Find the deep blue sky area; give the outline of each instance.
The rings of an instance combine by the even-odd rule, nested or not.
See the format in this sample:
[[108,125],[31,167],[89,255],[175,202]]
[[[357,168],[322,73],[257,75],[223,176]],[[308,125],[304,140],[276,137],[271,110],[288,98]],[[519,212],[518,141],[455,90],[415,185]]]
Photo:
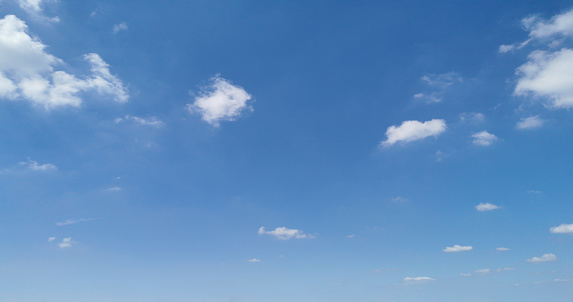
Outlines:
[[573,2],[567,1],[153,1],[0,0],[0,154],[0,302],[273,302],[368,301],[372,302],[469,301],[569,302],[573,294],[573,162],[571,158],[573,125]]

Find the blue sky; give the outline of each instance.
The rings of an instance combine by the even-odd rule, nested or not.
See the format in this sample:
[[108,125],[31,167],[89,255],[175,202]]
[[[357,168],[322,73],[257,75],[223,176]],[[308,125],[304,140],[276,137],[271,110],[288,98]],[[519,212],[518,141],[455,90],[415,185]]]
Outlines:
[[0,4],[0,138],[0,301],[92,302],[141,301],[145,302],[372,301],[569,301],[573,293],[573,187],[571,151],[573,92],[573,4],[569,1],[398,1],[130,1],[2,0]]

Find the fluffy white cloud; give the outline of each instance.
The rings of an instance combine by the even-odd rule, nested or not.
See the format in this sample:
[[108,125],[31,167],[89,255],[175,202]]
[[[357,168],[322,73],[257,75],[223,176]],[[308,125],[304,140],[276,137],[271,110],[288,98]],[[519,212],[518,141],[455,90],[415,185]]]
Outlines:
[[113,27],[113,33],[115,34],[121,31],[128,30],[128,27],[126,23],[124,22],[123,22],[119,24],[115,24]]
[[43,15],[43,8],[44,4],[51,2],[55,2],[58,0],[18,0],[18,3],[20,7],[21,8],[29,14],[39,19],[48,21],[59,22],[59,18],[58,17],[48,18]]
[[432,136],[437,137],[447,129],[446,122],[442,119],[431,119],[433,120],[422,122],[414,120],[405,121],[399,126],[394,125],[389,127],[386,132],[387,140],[381,142],[381,146],[388,147],[393,145],[398,142],[410,142],[423,139]]
[[455,245],[451,247],[447,247],[443,249],[443,252],[458,252],[474,250],[472,246],[465,246]]
[[573,224],[561,224],[561,225],[550,228],[550,232],[553,233],[573,233]]
[[549,38],[555,36],[573,36],[573,10],[571,10],[555,16],[554,16],[548,21],[543,20],[536,16],[531,16],[523,19],[522,24],[524,25],[525,29],[529,31],[529,36],[534,39],[542,39]]
[[403,280],[404,282],[409,284],[416,283],[416,284],[420,283],[424,283],[434,281],[436,281],[436,279],[428,277],[405,277]]
[[508,251],[511,249],[504,247],[497,247],[496,250],[499,251]]
[[260,227],[258,231],[258,235],[266,234],[274,236],[279,239],[284,240],[293,239],[291,238],[300,239],[310,239],[315,238],[315,236],[310,234],[306,234],[302,231],[297,229],[289,229],[285,227],[278,227],[274,230],[270,231],[266,231],[264,227]]
[[68,248],[72,246],[72,242],[71,240],[72,238],[70,237],[66,237],[68,238],[63,238],[62,242],[57,245],[61,248]]
[[481,203],[475,207],[477,211],[489,211],[497,209],[499,209],[502,207],[489,203]]
[[543,120],[538,117],[540,116],[530,116],[532,117],[523,118],[516,124],[516,128],[522,130],[538,128],[542,126],[544,122]]
[[216,127],[219,127],[221,121],[234,121],[246,110],[254,110],[246,103],[253,98],[242,87],[233,85],[228,81],[216,75],[212,80],[212,85],[196,96],[193,104],[189,104],[185,107],[190,113],[197,112],[201,114],[203,120]]
[[28,28],[25,22],[12,15],[8,15],[0,20],[0,97],[13,100],[22,99],[44,107],[48,110],[63,106],[71,106],[76,107],[81,105],[82,101],[79,94],[83,92],[94,91],[99,94],[111,96],[115,101],[124,102],[129,98],[128,93],[121,80],[109,72],[109,65],[105,62],[95,53],[87,54],[83,57],[91,66],[91,75],[83,79],[79,79],[63,71],[54,71],[54,66],[64,62],[45,51],[46,47],[42,42],[28,34]]
[[57,167],[53,164],[49,163],[43,164],[38,164],[38,162],[28,159],[28,161],[26,162],[19,162],[20,165],[26,166],[29,170],[36,171],[53,171],[57,170]]
[[113,121],[116,123],[120,123],[126,121],[131,121],[136,123],[140,125],[150,126],[158,128],[164,125],[164,122],[163,122],[156,117],[154,116],[147,118],[143,118],[135,116],[126,115],[125,117],[121,118],[117,118]]
[[554,261],[558,260],[557,256],[551,253],[547,253],[549,254],[545,254],[540,257],[535,257],[525,260],[528,262],[534,263],[545,262]]
[[573,107],[573,50],[565,48],[556,52],[540,51],[541,50],[533,51],[528,57],[528,61],[517,69],[516,73],[519,77],[514,93],[516,96],[526,96],[531,95],[535,97],[545,98],[549,100],[549,106],[556,108],[568,108]]
[[254,258],[252,259],[246,260],[249,262],[253,262],[251,263],[256,262],[261,262],[261,260],[259,259]]
[[490,133],[486,131],[482,131],[472,135],[473,140],[473,144],[483,146],[488,146],[498,140],[498,139],[495,135]]

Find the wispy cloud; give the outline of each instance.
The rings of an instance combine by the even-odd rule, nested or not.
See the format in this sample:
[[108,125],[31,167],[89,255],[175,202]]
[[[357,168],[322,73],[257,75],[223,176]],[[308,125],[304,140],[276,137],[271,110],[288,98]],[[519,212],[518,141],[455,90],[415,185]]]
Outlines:
[[55,240],[57,238],[55,237],[49,237],[48,240],[48,242],[51,242]]
[[497,247],[496,250],[499,251],[508,251],[511,249],[504,247]]
[[113,121],[116,123],[121,123],[127,121],[131,121],[137,124],[145,126],[150,126],[158,128],[164,125],[164,122],[163,122],[156,117],[154,116],[146,118],[139,117],[135,116],[126,115],[125,117],[121,118],[117,118]]
[[251,111],[254,109],[247,103],[253,98],[242,87],[233,85],[230,81],[224,79],[217,75],[211,79],[212,83],[209,87],[203,89],[195,99],[194,103],[186,106],[187,110],[192,113],[196,112],[202,114],[202,119],[213,126],[218,127],[221,121],[234,121],[241,116],[244,111]]
[[557,256],[551,253],[547,253],[549,254],[545,254],[540,257],[534,257],[526,260],[527,262],[534,263],[547,262],[554,261],[558,260]]
[[306,235],[303,231],[296,229],[289,229],[285,227],[278,227],[274,230],[270,231],[266,231],[264,227],[260,227],[258,231],[258,235],[266,234],[274,236],[279,239],[284,240],[293,239],[291,238],[300,239],[311,239],[316,237],[315,235],[307,234]]
[[459,74],[455,72],[447,72],[449,73],[437,74],[428,74],[421,77],[421,80],[427,87],[426,91],[417,93],[413,96],[416,99],[423,100],[427,103],[438,103],[442,102],[444,95],[449,87],[457,83],[463,82],[463,78]]
[[125,31],[128,30],[128,26],[125,22],[121,22],[123,23],[115,24],[113,27],[113,33],[116,34],[121,31]]
[[422,122],[414,120],[405,121],[399,126],[394,125],[389,127],[386,132],[387,139],[381,143],[381,147],[389,147],[398,142],[411,142],[424,139],[431,136],[436,137],[443,133],[447,128],[445,120],[441,119],[433,119],[433,120]]
[[495,135],[486,131],[482,131],[472,135],[473,140],[472,143],[476,145],[483,146],[488,146],[492,144],[499,139]]
[[81,218],[79,219],[67,219],[66,221],[60,222],[56,222],[55,225],[58,226],[62,226],[71,225],[79,223],[91,221],[96,219],[89,219]]
[[57,245],[61,248],[70,248],[72,245],[72,238],[70,237],[66,237],[68,238],[63,238],[61,243],[60,243]]
[[27,160],[29,161],[23,162],[19,162],[20,165],[24,166],[28,169],[34,171],[56,171],[57,167],[53,164],[49,163],[44,164],[40,164],[37,162],[30,159]]
[[530,116],[532,117],[523,118],[516,124],[516,128],[520,130],[525,130],[538,128],[542,126],[543,126],[544,122],[543,120],[538,117],[540,116]]
[[44,21],[58,22],[61,20],[57,17],[49,18],[43,15],[43,8],[46,3],[57,2],[57,0],[18,0],[18,3],[21,8],[29,14],[37,19]]
[[443,251],[443,252],[447,252],[449,253],[454,252],[458,252],[474,250],[472,246],[467,246],[455,245],[453,246],[444,248]]
[[502,208],[501,207],[490,203],[480,203],[475,207],[477,211],[490,211],[498,209]]
[[436,279],[428,277],[405,277],[403,280],[405,284],[418,284],[425,283],[429,282],[436,281]]
[[260,259],[252,258],[254,259],[250,259],[246,261],[253,263],[257,262],[261,262],[261,260]]

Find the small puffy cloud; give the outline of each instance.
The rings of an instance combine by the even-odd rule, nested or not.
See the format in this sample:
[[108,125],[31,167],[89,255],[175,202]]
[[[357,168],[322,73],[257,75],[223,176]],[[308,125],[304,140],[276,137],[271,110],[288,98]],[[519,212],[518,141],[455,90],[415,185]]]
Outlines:
[[488,146],[498,140],[498,139],[495,135],[490,133],[486,131],[482,131],[472,135],[473,140],[472,143],[476,145],[483,146]]
[[62,65],[63,61],[45,51],[47,47],[38,39],[28,34],[28,28],[25,22],[12,15],[6,15],[0,22],[0,98],[12,100],[24,100],[43,107],[47,110],[65,106],[79,107],[82,102],[80,94],[85,92],[94,91],[98,94],[112,97],[115,101],[124,102],[129,98],[128,93],[121,80],[109,72],[109,65],[98,55],[94,53],[84,55],[83,59],[91,65],[91,75],[81,79],[65,72],[53,70],[55,66]]
[[164,125],[164,122],[163,122],[156,117],[154,116],[148,118],[144,118],[135,116],[126,115],[125,117],[121,118],[117,118],[113,121],[116,123],[120,123],[124,122],[129,121],[133,122],[137,124],[146,126],[150,126],[158,128]]
[[508,251],[511,249],[504,247],[497,247],[496,250],[499,251]]
[[459,115],[460,120],[463,122],[480,123],[484,121],[485,119],[485,115],[481,113],[471,112],[469,113],[463,113]]
[[543,120],[538,117],[540,116],[530,116],[532,117],[523,118],[516,124],[516,128],[520,130],[524,130],[538,128],[542,126],[544,122]]
[[528,57],[528,61],[517,69],[516,73],[519,78],[513,94],[519,96],[526,96],[531,95],[535,97],[542,98],[549,100],[549,106],[556,108],[568,108],[573,107],[573,50],[565,48],[559,51],[553,52],[536,50],[531,53]]
[[405,121],[399,126],[394,125],[389,127],[386,132],[387,139],[381,143],[381,146],[388,147],[393,145],[398,142],[410,142],[420,140],[432,136],[436,137],[443,133],[447,128],[445,120],[441,119],[433,119],[429,121],[422,122],[414,120]]
[[254,259],[250,259],[246,261],[253,263],[257,262],[261,262],[261,260],[260,259],[252,258]]
[[55,240],[57,238],[55,237],[49,237],[48,240],[48,242],[51,242]]
[[467,246],[455,245],[451,247],[447,247],[443,249],[443,252],[447,252],[449,253],[454,252],[458,252],[474,250],[472,246]]
[[20,165],[24,166],[28,169],[34,171],[56,171],[57,167],[53,164],[49,163],[44,164],[40,164],[37,162],[30,159],[27,160],[29,161],[23,162],[19,162]]
[[289,229],[285,227],[278,227],[274,230],[270,231],[266,231],[264,227],[260,227],[258,231],[258,235],[266,234],[274,236],[279,239],[284,240],[293,239],[291,238],[300,239],[310,239],[315,238],[315,236],[310,234],[306,234],[302,231],[297,229]]
[[62,242],[57,245],[61,248],[68,248],[72,246],[72,240],[71,242],[72,238],[70,237],[66,237],[68,238],[63,238]]
[[549,254],[545,254],[540,257],[535,257],[525,260],[528,262],[532,263],[547,262],[554,261],[558,260],[557,256],[551,253],[547,253]]
[[253,97],[245,91],[242,87],[233,85],[229,81],[218,76],[211,79],[212,84],[201,92],[195,99],[194,103],[186,106],[187,110],[192,113],[196,112],[202,114],[202,119],[213,126],[218,127],[221,121],[235,121],[246,110],[254,110],[249,106],[248,102]]
[[573,224],[560,224],[562,225],[552,227],[550,228],[550,232],[553,233],[573,233]]
[[429,282],[436,281],[436,279],[428,277],[406,277],[402,280],[407,284],[416,284],[425,283]]
[[122,23],[116,24],[113,27],[113,33],[116,34],[121,31],[129,30],[128,29],[127,23],[123,22]]
[[481,203],[475,207],[477,211],[489,211],[497,209],[499,209],[502,207],[489,203]]

